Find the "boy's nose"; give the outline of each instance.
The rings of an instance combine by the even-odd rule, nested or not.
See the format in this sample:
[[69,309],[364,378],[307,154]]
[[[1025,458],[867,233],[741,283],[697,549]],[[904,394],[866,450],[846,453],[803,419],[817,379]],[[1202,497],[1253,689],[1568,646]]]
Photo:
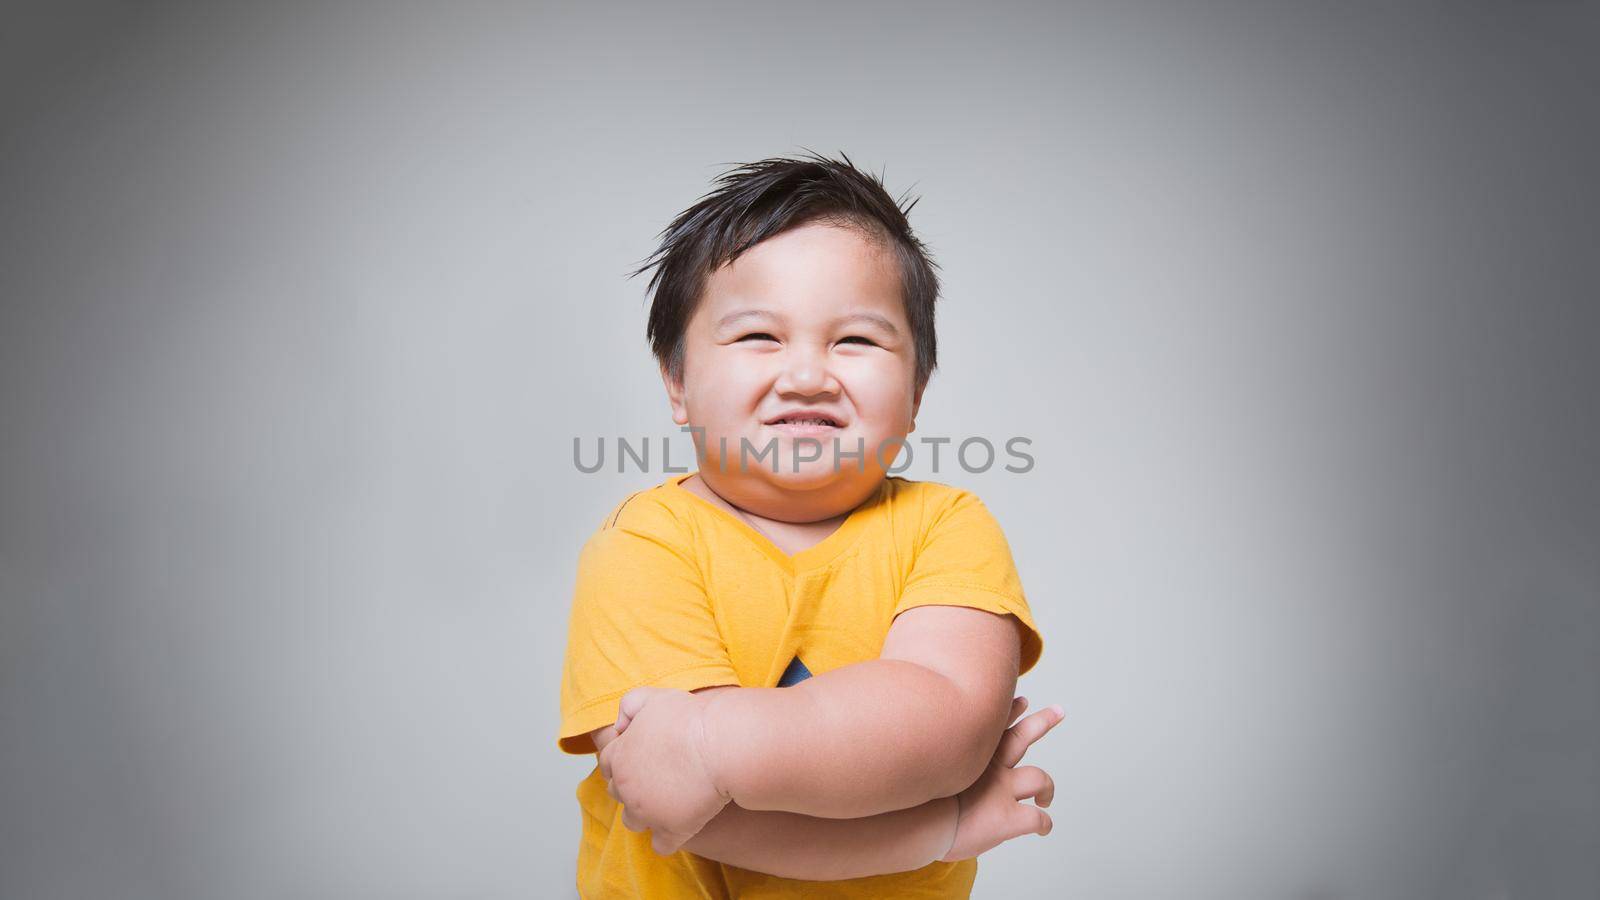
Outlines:
[[802,348],[792,348],[785,352],[783,366],[776,388],[781,393],[818,394],[835,388],[827,363],[826,354]]

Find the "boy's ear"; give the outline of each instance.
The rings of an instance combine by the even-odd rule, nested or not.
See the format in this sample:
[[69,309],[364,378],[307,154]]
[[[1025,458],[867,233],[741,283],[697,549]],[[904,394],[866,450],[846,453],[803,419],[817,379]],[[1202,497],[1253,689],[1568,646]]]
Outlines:
[[926,381],[916,388],[914,392],[913,405],[911,416],[911,426],[907,433],[915,431],[915,421],[926,386]]
[[689,421],[686,407],[684,403],[684,389],[681,383],[672,378],[665,366],[659,366],[660,370],[671,408],[674,422],[679,425],[687,425]]

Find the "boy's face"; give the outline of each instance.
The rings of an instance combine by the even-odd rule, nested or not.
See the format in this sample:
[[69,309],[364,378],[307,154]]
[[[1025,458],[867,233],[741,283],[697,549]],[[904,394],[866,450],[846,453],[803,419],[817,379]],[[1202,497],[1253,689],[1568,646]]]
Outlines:
[[[796,491],[822,491],[813,497],[859,498],[878,483],[900,450],[894,441],[911,432],[922,392],[914,387],[916,354],[902,299],[899,272],[892,249],[873,242],[854,229],[812,222],[761,242],[712,275],[686,329],[683,381],[677,385],[663,372],[676,423],[705,429],[700,475],[726,497],[770,502],[793,498]],[[802,407],[832,418],[837,426],[803,426],[777,422],[784,414]],[[741,438],[758,452],[776,439],[777,473],[770,454],[758,461],[752,452],[740,466]],[[835,463],[834,440],[845,453],[865,446],[864,464],[849,456]],[[802,459],[819,456],[815,462],[794,463],[797,448]],[[721,439],[726,439],[727,461],[721,462]]]

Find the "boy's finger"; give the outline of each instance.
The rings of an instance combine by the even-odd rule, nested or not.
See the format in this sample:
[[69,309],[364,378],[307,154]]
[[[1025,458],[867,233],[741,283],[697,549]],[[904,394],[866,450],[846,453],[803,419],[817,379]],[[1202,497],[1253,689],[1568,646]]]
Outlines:
[[598,766],[603,778],[609,782],[612,777],[612,757],[614,753],[615,741],[612,741],[599,751],[598,758]]
[[1007,719],[1007,726],[1013,725],[1026,709],[1028,702],[1026,697],[1020,696],[1016,696],[1013,701]]
[[1002,766],[1013,767],[1020,762],[1029,746],[1038,740],[1061,720],[1059,706],[1051,706],[1027,716],[1003,734],[995,758]]
[[1050,777],[1050,772],[1046,772],[1037,765],[1025,765],[1020,769],[1013,770],[1018,774],[1018,780],[1012,782],[1016,799],[1033,798],[1035,806],[1049,806],[1056,798],[1056,780]]
[[624,825],[629,831],[638,832],[645,830],[645,825],[624,805],[622,817],[622,821]]
[[1015,799],[1020,801],[1026,798],[1034,798],[1036,805],[1042,807],[1048,807],[1053,800],[1054,787],[1053,780],[1048,773],[1036,766],[1025,766],[1013,769],[1012,784],[1012,791]]
[[1049,729],[1051,713],[1048,709],[1035,712],[1027,716],[1005,732],[997,749],[996,761],[1006,767],[1014,767],[1021,761],[1027,749]]
[[1037,834],[1042,836],[1049,834],[1053,827],[1053,822],[1049,814],[1036,806],[1025,804],[1018,804],[1014,809],[1012,830],[1019,836],[1025,834]]
[[677,851],[688,840],[681,836],[655,829],[652,833],[652,848],[660,855],[668,855]]
[[642,687],[632,689],[625,693],[619,701],[619,711],[615,726],[619,735],[625,730],[628,724],[650,698],[651,693],[658,689],[650,687]]
[[1053,823],[1047,812],[1033,805],[1019,803],[1013,807],[1007,820],[1007,831],[1012,838],[1028,834],[1047,835],[1053,827]]

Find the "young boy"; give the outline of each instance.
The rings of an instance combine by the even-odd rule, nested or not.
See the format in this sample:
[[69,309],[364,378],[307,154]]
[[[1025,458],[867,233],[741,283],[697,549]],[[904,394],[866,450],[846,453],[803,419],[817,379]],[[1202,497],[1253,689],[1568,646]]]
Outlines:
[[1048,834],[1053,783],[1040,768],[1017,766],[1025,750],[1062,718],[1057,706],[1015,722],[1027,704],[1012,691],[1043,650],[1005,536],[980,499],[965,490],[888,475],[935,365],[935,266],[879,180],[852,165],[813,155],[738,166],[663,232],[664,241],[640,272],[657,265],[648,331],[677,424],[693,428],[700,470],[633,494],[614,508],[581,552],[562,681],[559,747],[569,754],[599,753],[598,765],[576,790],[583,817],[577,883],[583,897],[968,897],[978,854],[1022,833]]

